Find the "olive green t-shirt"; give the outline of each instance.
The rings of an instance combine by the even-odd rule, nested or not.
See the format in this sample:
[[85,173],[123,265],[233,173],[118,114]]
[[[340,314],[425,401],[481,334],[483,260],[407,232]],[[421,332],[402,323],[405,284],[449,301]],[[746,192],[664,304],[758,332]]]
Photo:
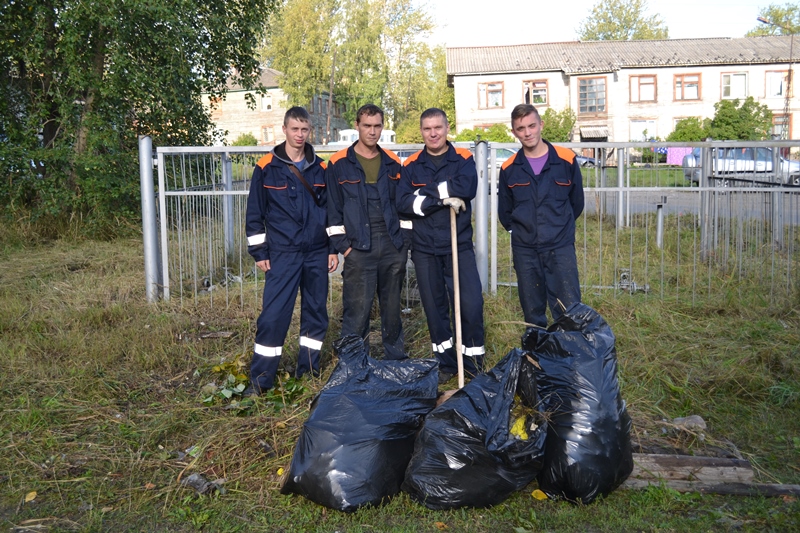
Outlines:
[[366,158],[356,152],[356,157],[364,170],[366,183],[377,183],[381,161],[381,155],[379,152],[374,158]]

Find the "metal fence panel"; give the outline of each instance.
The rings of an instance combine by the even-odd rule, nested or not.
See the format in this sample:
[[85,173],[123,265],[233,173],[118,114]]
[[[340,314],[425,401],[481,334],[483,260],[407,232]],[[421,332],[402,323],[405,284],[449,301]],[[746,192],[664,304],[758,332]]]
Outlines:
[[[800,141],[778,141],[770,143],[563,143],[587,158],[583,169],[586,209],[577,222],[576,247],[583,290],[641,294],[645,296],[695,302],[719,296],[729,285],[761,287],[766,305],[782,302],[794,293],[798,277],[798,226],[800,222],[800,190],[789,166],[778,164],[778,153],[800,146]],[[183,305],[192,305],[203,299],[214,305],[259,306],[263,281],[247,251],[244,220],[249,180],[255,163],[271,148],[267,147],[157,148],[159,223],[163,298],[179,298]],[[516,281],[511,258],[510,239],[497,220],[498,150],[520,145],[492,143],[480,171],[483,208],[476,226],[488,228],[487,243],[478,243],[475,248],[486,250],[488,274],[484,287],[491,292]],[[729,159],[740,167],[729,169],[718,158],[726,151],[754,146],[770,149],[772,167],[757,173],[745,171],[738,155]],[[675,158],[669,163],[663,160],[675,154],[698,153],[697,169],[683,169]],[[412,304],[413,270],[407,282],[406,305]],[[316,147],[323,158],[343,147]],[[403,145],[389,148],[417,149],[421,146]]]

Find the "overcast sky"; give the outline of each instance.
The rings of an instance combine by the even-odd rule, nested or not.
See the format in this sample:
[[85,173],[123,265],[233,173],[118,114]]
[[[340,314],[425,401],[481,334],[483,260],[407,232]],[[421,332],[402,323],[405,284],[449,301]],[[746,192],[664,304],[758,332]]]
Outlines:
[[[577,39],[577,31],[581,22],[590,15],[592,7],[600,0],[427,0],[428,11],[434,18],[438,26],[431,38],[431,43],[452,46],[484,46],[573,41]],[[771,4],[784,5],[788,0],[681,0],[657,1],[649,0],[647,16],[659,14],[667,26],[670,39],[714,37],[743,37],[745,33],[759,24],[756,19],[761,9]],[[422,5],[426,0],[419,0]]]

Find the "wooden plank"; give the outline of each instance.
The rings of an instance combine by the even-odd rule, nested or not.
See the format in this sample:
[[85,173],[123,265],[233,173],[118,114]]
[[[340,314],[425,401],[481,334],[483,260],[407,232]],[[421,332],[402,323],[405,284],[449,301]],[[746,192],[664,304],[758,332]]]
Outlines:
[[749,462],[745,460],[727,458],[658,454],[633,454],[634,466],[630,479],[650,481],[671,480],[713,484],[718,483],[752,483],[754,478],[753,470]]
[[649,486],[663,486],[681,492],[695,492],[711,494],[753,496],[759,495],[764,496],[800,496],[800,485],[741,483],[708,483],[677,480],[646,480],[629,478],[621,487],[627,489],[643,489]]

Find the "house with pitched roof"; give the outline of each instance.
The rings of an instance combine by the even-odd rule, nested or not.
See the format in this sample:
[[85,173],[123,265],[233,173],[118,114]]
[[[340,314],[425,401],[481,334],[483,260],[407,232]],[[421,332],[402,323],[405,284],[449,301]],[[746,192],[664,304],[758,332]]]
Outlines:
[[708,118],[715,116],[714,104],[725,99],[743,99],[750,96],[773,111],[772,138],[796,138],[793,115],[800,104],[790,80],[792,69],[792,36],[761,36],[745,38],[711,38],[644,41],[602,41],[549,43],[509,46],[446,48],[448,80],[455,92],[456,131],[500,123],[510,125],[510,112],[518,103],[532,103],[542,114],[548,107],[558,111],[570,107],[578,117],[571,141],[638,141],[670,135],[679,120],[689,117]]
[[[211,118],[219,132],[225,132],[224,137],[228,145],[232,143],[241,135],[249,133],[257,139],[260,145],[277,145],[285,140],[282,130],[284,114],[290,105],[284,92],[279,88],[278,79],[281,73],[275,69],[263,68],[260,77],[260,82],[266,89],[266,93],[262,95],[234,84],[229,85],[224,99],[211,102],[209,95],[203,95],[204,104],[211,108]],[[317,144],[322,144],[339,138],[339,131],[350,127],[344,117],[344,104],[340,104],[334,100],[332,104],[332,113],[330,118],[331,138],[326,135],[327,130],[329,101],[327,93],[314,96],[310,102],[303,104],[311,116],[311,124],[312,128],[310,142]],[[252,101],[256,106],[248,105]]]

